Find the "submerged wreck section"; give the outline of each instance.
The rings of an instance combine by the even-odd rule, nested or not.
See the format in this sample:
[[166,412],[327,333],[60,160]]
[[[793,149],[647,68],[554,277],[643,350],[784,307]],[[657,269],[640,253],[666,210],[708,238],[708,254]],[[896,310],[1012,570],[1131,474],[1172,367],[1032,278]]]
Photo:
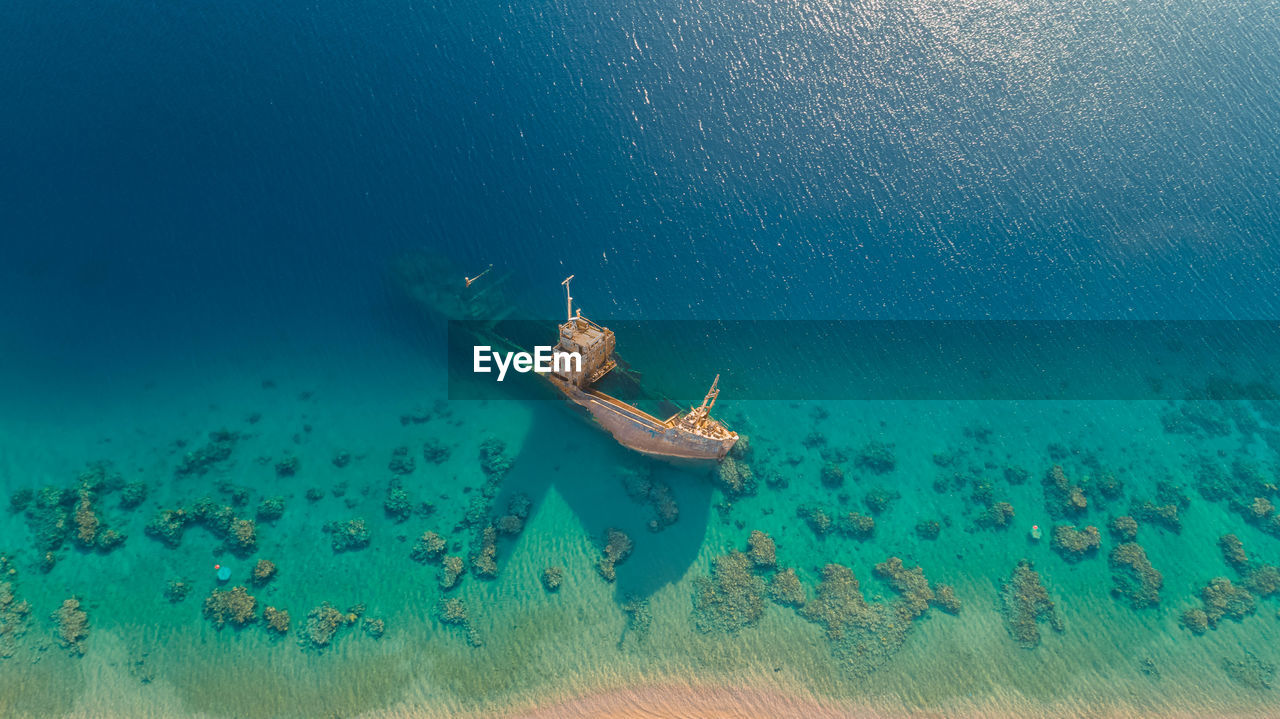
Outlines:
[[584,409],[622,445],[639,452],[658,457],[687,460],[722,460],[738,440],[738,435],[713,418],[710,413],[718,396],[718,374],[701,404],[684,414],[676,413],[664,421],[592,387],[618,365],[613,356],[616,345],[614,332],[582,316],[581,309],[574,313],[569,286],[571,276],[562,283],[566,289],[567,320],[560,325],[556,352],[579,354],[582,362],[563,368],[559,367],[546,376],[566,397]]

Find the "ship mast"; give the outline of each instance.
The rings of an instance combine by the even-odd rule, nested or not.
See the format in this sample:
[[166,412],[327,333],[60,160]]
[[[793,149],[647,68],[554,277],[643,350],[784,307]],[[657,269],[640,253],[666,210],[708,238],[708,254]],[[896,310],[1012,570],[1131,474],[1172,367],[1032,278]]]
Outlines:
[[700,408],[700,413],[708,413],[713,407],[718,396],[718,387],[719,374],[717,374],[710,389],[706,395]]
[[566,291],[566,322],[573,322],[572,299],[570,292],[570,282],[574,277],[574,275],[569,275],[562,283]]

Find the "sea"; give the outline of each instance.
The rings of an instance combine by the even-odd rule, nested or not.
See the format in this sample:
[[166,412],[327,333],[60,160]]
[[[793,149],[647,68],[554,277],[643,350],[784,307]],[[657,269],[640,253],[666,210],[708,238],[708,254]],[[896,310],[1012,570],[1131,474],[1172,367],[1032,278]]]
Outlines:
[[[758,717],[1268,717],[1280,715],[1280,384],[1270,330],[1280,307],[1280,2],[937,0],[677,0],[73,2],[14,0],[0,5],[0,661],[0,716],[113,718]],[[615,331],[624,371],[684,411],[722,374],[714,415],[741,436],[725,463],[688,466],[639,456],[556,398],[485,392],[459,381],[438,296],[484,297],[483,321],[562,322],[569,275],[574,309]],[[925,392],[897,352],[833,352],[884,331],[916,339],[958,322],[1001,334],[1013,347],[960,380],[932,374]],[[1061,326],[1085,329],[1090,342],[1019,346],[1018,337]],[[966,354],[952,330],[936,338],[941,357]]]

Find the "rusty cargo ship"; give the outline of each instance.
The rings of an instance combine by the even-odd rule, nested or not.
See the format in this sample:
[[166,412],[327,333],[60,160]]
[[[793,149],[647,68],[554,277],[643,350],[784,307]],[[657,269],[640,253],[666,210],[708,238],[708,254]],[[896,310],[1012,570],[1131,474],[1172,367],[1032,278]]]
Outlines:
[[718,374],[700,405],[662,420],[616,398],[595,389],[594,385],[618,365],[614,357],[616,339],[612,331],[583,317],[580,309],[575,313],[569,287],[571,276],[563,282],[566,294],[566,321],[559,325],[559,338],[555,351],[577,353],[582,362],[571,370],[551,372],[545,376],[567,398],[584,409],[623,446],[648,455],[677,460],[721,460],[738,440],[738,435],[713,418],[710,413],[718,397]]

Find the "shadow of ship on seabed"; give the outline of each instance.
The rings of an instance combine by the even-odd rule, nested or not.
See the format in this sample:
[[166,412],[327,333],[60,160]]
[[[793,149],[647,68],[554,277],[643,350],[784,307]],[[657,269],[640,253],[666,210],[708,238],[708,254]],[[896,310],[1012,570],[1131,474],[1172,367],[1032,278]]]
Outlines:
[[[524,493],[539,506],[553,486],[595,542],[598,555],[603,558],[610,530],[622,530],[636,547],[617,566],[615,599],[624,607],[634,599],[643,599],[683,577],[695,559],[704,538],[712,502],[713,482],[718,468],[715,462],[675,464],[633,452],[609,439],[595,422],[580,422],[581,412],[566,412],[563,402],[527,402],[533,415],[530,430],[516,456],[510,457],[511,467],[492,506],[504,508],[511,497]],[[506,276],[488,268],[476,278],[465,277],[445,259],[429,252],[412,252],[395,260],[390,278],[398,294],[408,300],[412,311],[435,323],[458,318],[475,322],[482,332],[496,327],[513,312],[499,289]],[[639,378],[621,366],[614,379],[622,394],[656,396],[639,386]],[[517,344],[495,334],[485,338],[517,350]],[[719,456],[731,448],[738,435],[732,434]]]

